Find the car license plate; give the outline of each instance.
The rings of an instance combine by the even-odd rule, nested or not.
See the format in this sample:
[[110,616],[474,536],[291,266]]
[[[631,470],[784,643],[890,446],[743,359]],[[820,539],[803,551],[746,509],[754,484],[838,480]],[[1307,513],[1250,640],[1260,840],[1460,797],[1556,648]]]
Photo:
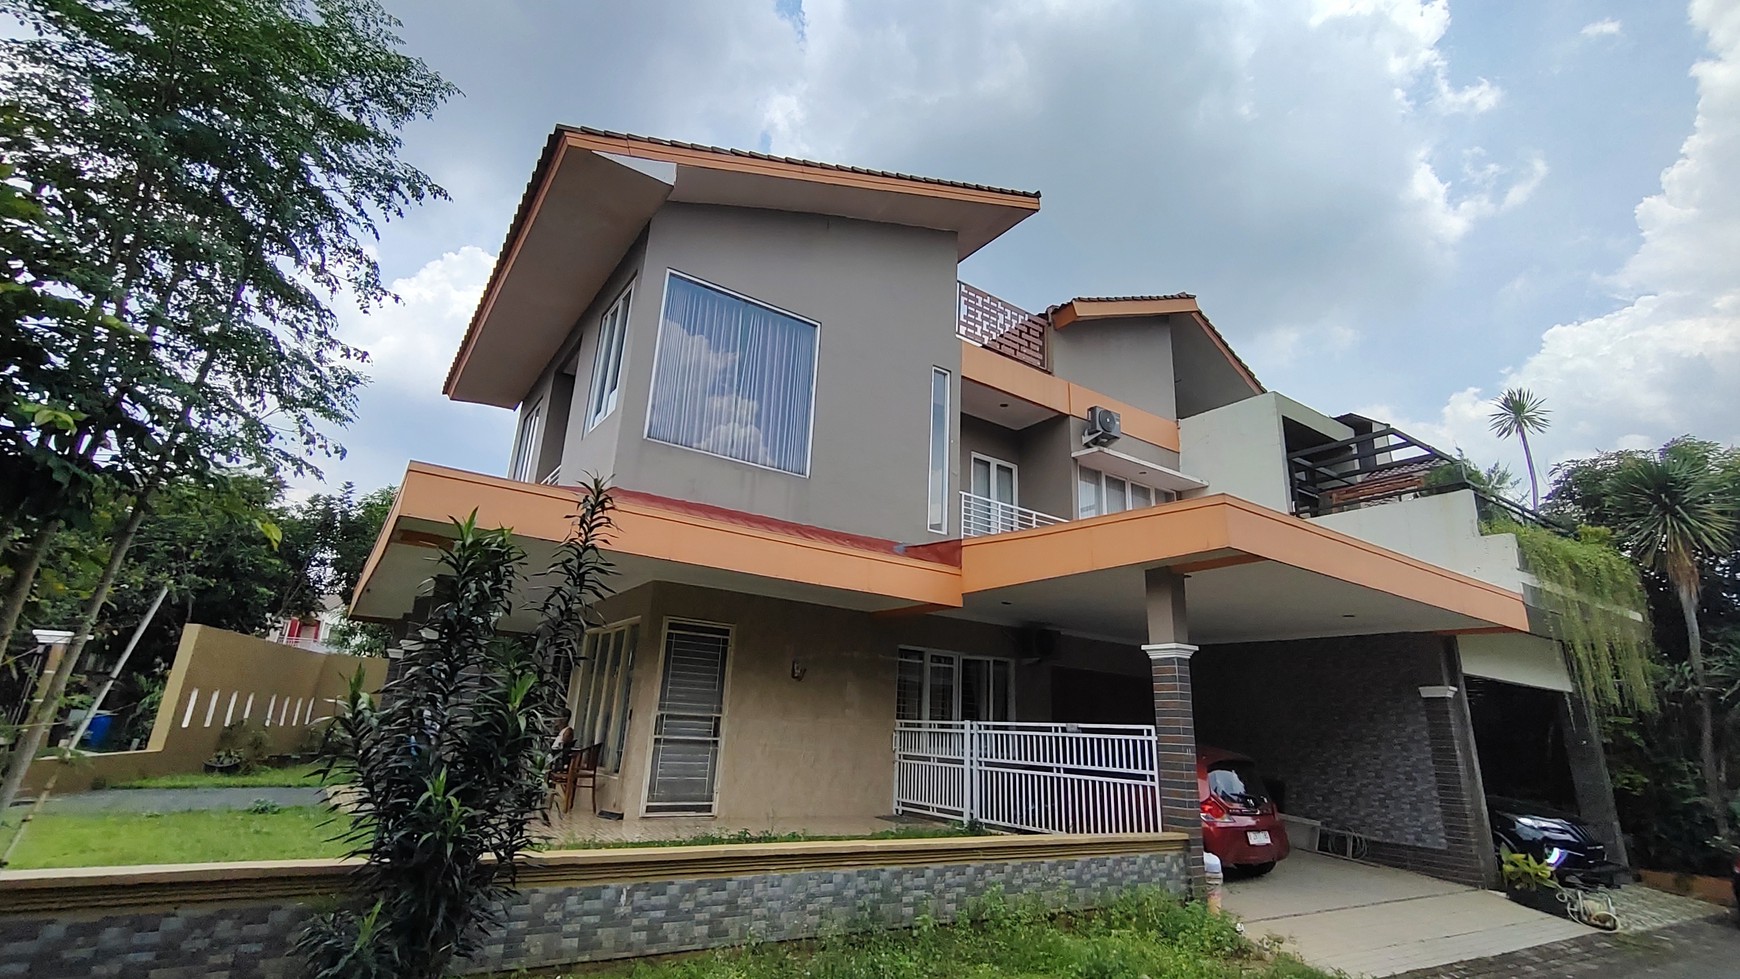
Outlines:
[[1250,831],[1246,833],[1248,844],[1254,846],[1267,846],[1271,844],[1271,834],[1267,831]]

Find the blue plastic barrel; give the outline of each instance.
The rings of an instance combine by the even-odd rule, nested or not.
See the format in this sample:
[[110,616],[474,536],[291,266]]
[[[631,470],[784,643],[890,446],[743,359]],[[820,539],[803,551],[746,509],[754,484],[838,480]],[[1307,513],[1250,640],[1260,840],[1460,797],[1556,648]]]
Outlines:
[[106,739],[110,731],[113,721],[113,715],[105,712],[96,715],[91,720],[82,743],[82,747],[93,749],[99,748]]

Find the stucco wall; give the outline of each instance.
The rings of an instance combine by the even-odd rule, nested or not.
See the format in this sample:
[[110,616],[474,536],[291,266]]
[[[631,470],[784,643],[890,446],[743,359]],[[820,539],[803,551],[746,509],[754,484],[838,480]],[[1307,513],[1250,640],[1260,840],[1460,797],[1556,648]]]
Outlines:
[[[642,636],[633,667],[629,736],[620,777],[600,778],[599,807],[634,819],[643,816],[662,669],[664,628],[670,618],[733,626],[732,644],[728,654],[716,814],[740,822],[774,818],[881,815],[890,812],[893,774],[891,744],[895,713],[895,679],[899,647],[908,646],[1012,658],[1020,651],[1017,631],[991,625],[927,616],[880,618],[862,612],[670,583],[654,583],[621,596],[604,618],[641,617]],[[1018,666],[1015,678],[1018,720],[1043,707],[1044,686],[1035,682],[1032,668]],[[804,672],[801,681],[791,678],[794,659]]]
[[66,765],[54,760],[42,760],[32,765],[30,785],[41,786],[60,769],[55,792],[81,791],[95,780],[113,782],[150,775],[198,771],[216,749],[226,723],[243,722],[266,735],[268,754],[293,752],[332,715],[332,701],[344,693],[353,674],[363,669],[369,689],[378,689],[386,676],[387,660],[311,651],[195,623],[184,628],[149,742],[144,750],[87,756]]
[[1256,396],[1180,420],[1181,455],[1179,469],[1208,483],[1206,492],[1227,494],[1282,512],[1291,512],[1291,498],[1277,395],[1269,394]]
[[1051,331],[1048,340],[1053,374],[1169,420],[1177,417],[1171,332],[1166,317],[1142,317],[1076,323],[1065,329]]
[[1313,522],[1398,552],[1517,592],[1523,591],[1515,536],[1510,534],[1481,535],[1475,498],[1471,490],[1456,491],[1393,501],[1313,518]]
[[[956,245],[948,233],[795,213],[674,204],[659,210],[652,222],[640,292],[632,315],[614,468],[621,486],[852,532],[908,541],[933,539],[926,527],[930,383],[933,365],[951,371],[951,404],[959,405],[960,344],[952,328],[956,313]],[[671,268],[820,323],[811,462],[807,478],[643,439],[666,270]],[[955,426],[951,425],[949,459],[958,460]],[[951,493],[958,485],[958,474],[951,474]]]

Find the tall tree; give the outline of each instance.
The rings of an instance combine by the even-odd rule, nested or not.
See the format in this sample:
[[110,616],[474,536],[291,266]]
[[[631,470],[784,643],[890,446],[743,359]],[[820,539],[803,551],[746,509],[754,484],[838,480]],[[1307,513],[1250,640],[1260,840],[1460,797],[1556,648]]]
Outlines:
[[[374,0],[0,0],[0,11],[23,23],[33,36],[1,42],[0,99],[20,122],[1,131],[0,151],[29,186],[43,188],[42,204],[60,239],[81,242],[83,289],[94,298],[92,313],[48,359],[39,386],[78,396],[58,406],[72,423],[24,433],[32,452],[73,470],[94,469],[132,502],[110,536],[102,575],[72,629],[76,635],[56,684],[72,673],[158,489],[172,481],[201,478],[221,467],[253,467],[269,473],[314,471],[311,456],[341,451],[326,432],[350,419],[364,355],[338,339],[332,303],[342,296],[370,306],[387,297],[370,246],[379,223],[442,191],[423,173],[398,159],[401,127],[432,112],[453,90],[421,62],[400,53],[397,25]],[[75,496],[40,482],[47,503],[29,523],[4,528],[16,542],[4,610],[19,607],[56,532],[84,509]],[[52,718],[32,717],[14,746],[0,788],[0,810],[11,802]],[[16,618],[0,622],[0,644],[10,640]]]
[[1666,576],[1676,595],[1684,626],[1699,715],[1699,754],[1706,795],[1719,833],[1726,836],[1729,825],[1729,804],[1716,748],[1715,691],[1710,685],[1698,616],[1701,590],[1701,564],[1732,549],[1737,504],[1717,465],[1712,445],[1688,440],[1673,441],[1656,454],[1632,457],[1614,473],[1612,487],[1613,506],[1620,534],[1637,562]]
[[1531,504],[1534,509],[1540,509],[1540,498],[1537,470],[1532,458],[1528,434],[1544,432],[1549,426],[1550,411],[1544,407],[1544,400],[1526,389],[1513,387],[1506,390],[1492,402],[1494,409],[1489,416],[1489,429],[1502,438],[1517,438],[1521,443],[1531,490]]

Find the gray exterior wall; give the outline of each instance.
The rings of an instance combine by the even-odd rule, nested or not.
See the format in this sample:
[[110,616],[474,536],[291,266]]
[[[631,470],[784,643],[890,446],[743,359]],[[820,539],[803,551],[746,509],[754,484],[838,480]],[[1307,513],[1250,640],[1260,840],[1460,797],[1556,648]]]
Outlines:
[[[554,363],[569,365],[575,377],[573,394],[563,427],[562,471],[564,483],[577,483],[590,474],[607,477],[617,476],[616,449],[622,439],[624,408],[630,399],[638,396],[644,404],[645,388],[636,393],[628,381],[637,365],[650,372],[652,345],[635,343],[634,331],[640,323],[656,324],[657,311],[647,312],[649,305],[656,307],[662,295],[662,277],[642,274],[647,239],[644,234],[621,262],[579,322]],[[630,303],[630,331],[624,352],[623,372],[617,409],[589,433],[585,427],[602,316],[632,281],[635,291]]]
[[[787,212],[673,204],[658,212],[651,223],[640,286],[631,314],[621,402],[600,441],[614,440],[613,468],[620,486],[850,532],[906,541],[937,539],[926,528],[930,383],[933,365],[951,371],[951,405],[959,404],[959,343],[954,334],[957,259],[954,236],[946,233]],[[643,439],[667,268],[820,322],[811,464],[806,478]],[[584,466],[597,467],[594,452],[578,453],[571,439],[568,453]],[[956,433],[951,430],[949,459],[958,459]],[[589,355],[583,343],[580,362],[589,369]]]
[[1048,333],[1049,353],[1053,374],[1167,419],[1177,419],[1171,331],[1165,317],[1143,317],[1083,323]]

